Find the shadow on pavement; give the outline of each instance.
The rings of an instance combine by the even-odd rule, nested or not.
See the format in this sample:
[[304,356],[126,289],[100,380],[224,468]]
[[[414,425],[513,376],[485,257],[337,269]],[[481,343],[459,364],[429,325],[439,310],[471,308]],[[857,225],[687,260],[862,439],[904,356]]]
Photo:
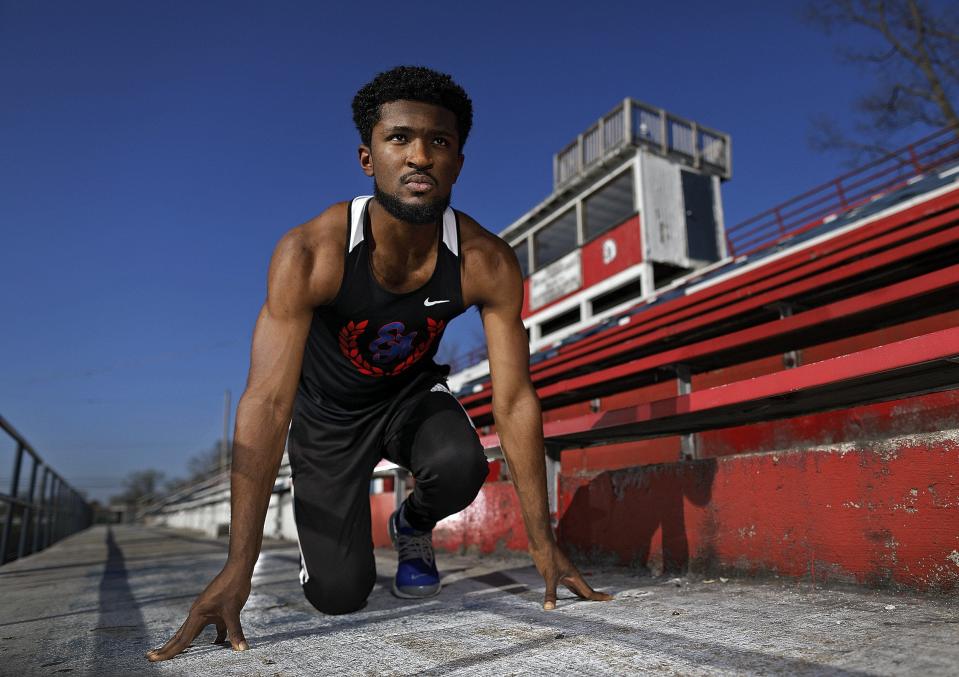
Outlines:
[[94,656],[105,657],[118,654],[121,645],[127,645],[132,642],[143,643],[147,637],[146,629],[140,606],[133,596],[129,583],[123,552],[116,542],[112,529],[108,528],[106,537],[107,557],[99,588],[98,608],[99,612],[96,627],[91,631],[95,633]]

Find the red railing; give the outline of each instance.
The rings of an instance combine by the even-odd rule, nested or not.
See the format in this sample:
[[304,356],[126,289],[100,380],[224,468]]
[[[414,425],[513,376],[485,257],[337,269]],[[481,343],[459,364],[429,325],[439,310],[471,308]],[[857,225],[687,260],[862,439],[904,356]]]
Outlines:
[[729,254],[735,256],[753,254],[821,224],[830,216],[837,216],[904,185],[912,178],[925,174],[949,162],[959,159],[959,130],[952,127],[946,127],[928,136],[819,186],[735,225],[727,229],[726,235]]

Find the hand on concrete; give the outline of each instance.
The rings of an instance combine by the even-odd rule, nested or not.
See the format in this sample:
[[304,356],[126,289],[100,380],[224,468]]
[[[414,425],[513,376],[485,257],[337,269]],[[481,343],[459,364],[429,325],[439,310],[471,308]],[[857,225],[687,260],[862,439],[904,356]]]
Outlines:
[[225,644],[229,633],[229,641],[234,651],[243,651],[249,649],[240,624],[239,614],[250,593],[251,583],[248,576],[233,574],[224,569],[195,600],[185,621],[173,636],[161,647],[147,652],[146,657],[152,662],[167,660],[184,651],[202,631],[208,625],[215,623],[217,630],[216,644]]
[[611,594],[594,591],[575,567],[557,545],[553,543],[542,551],[531,551],[531,555],[538,570],[543,577],[546,585],[543,610],[555,610],[557,597],[556,590],[560,582],[581,599],[595,601],[608,601],[613,599]]

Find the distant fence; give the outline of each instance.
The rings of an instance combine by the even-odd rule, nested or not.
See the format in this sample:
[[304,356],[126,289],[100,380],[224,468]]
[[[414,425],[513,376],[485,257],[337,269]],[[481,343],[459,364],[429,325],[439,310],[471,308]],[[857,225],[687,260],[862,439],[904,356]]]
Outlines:
[[959,128],[947,127],[942,129],[765,211],[728,228],[726,234],[729,253],[734,256],[753,254],[837,217],[907,184],[913,179],[959,159]]
[[[78,492],[42,461],[36,450],[0,415],[0,429],[16,443],[9,495],[0,493],[0,517],[3,523],[2,540],[0,544],[0,564],[40,551],[66,536],[88,527],[92,522],[93,510]],[[29,473],[24,466],[25,458],[30,465]],[[22,486],[21,478],[28,481]]]

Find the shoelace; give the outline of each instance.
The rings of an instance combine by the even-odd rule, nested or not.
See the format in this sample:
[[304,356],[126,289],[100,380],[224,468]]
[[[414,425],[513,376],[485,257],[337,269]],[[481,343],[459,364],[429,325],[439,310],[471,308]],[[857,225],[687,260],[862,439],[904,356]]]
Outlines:
[[404,561],[412,559],[421,559],[427,562],[428,566],[433,566],[434,558],[434,553],[431,538],[431,532],[426,532],[419,535],[397,534],[397,544],[399,552],[399,560]]

